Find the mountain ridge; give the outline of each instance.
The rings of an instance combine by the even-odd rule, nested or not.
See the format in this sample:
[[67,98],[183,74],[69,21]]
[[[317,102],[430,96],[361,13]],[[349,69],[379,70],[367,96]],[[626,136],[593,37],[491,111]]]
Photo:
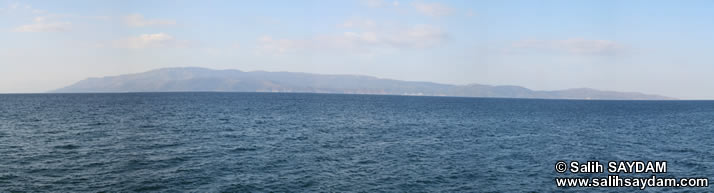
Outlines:
[[96,78],[88,78],[68,86],[51,91],[52,93],[127,92],[200,92],[204,91],[225,92],[296,92],[319,93],[356,94],[420,95],[433,96],[489,97],[498,98],[530,98],[553,99],[588,99],[611,100],[676,100],[669,97],[632,92],[605,91],[588,88],[576,88],[550,91],[532,90],[521,86],[507,85],[498,86],[479,84],[455,85],[421,81],[407,81],[374,77],[362,75],[333,75],[293,72],[244,71],[233,69],[219,70],[197,67],[177,67],[173,68],[162,68],[144,72]]

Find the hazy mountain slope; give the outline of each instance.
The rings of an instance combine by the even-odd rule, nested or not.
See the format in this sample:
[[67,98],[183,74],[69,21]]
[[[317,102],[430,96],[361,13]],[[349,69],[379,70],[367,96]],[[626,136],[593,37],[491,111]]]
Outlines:
[[413,95],[458,96],[481,97],[522,98],[579,99],[611,99],[664,100],[673,98],[629,92],[601,91],[587,88],[552,91],[534,91],[520,86],[493,86],[476,84],[466,85],[452,85],[427,82],[420,82],[383,79],[368,76],[348,75],[324,75],[304,73],[284,72],[266,72],[262,71],[246,72],[235,70],[214,70],[202,68],[188,67],[190,68],[169,68],[154,70],[142,73],[96,78],[90,78],[51,92],[64,93],[89,92],[163,92],[196,91],[256,92],[301,92],[334,93],[377,94]]

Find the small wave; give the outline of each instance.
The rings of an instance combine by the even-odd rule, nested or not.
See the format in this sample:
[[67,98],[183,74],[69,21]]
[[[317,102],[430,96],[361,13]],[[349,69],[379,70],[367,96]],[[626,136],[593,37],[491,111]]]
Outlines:
[[12,180],[17,178],[20,177],[12,174],[3,174],[5,175],[0,175],[0,180]]
[[39,122],[43,120],[36,118],[32,118],[25,121],[28,122]]
[[700,152],[696,150],[696,149],[684,147],[680,147],[682,148],[670,148],[664,149],[665,152],[678,153],[696,153]]
[[234,152],[242,152],[253,151],[257,151],[258,149],[259,148],[247,147],[239,147],[235,148],[231,151]]
[[160,185],[151,185],[147,186],[143,186],[133,189],[138,192],[151,191],[156,191],[166,189],[167,187]]
[[379,163],[377,161],[371,160],[363,160],[356,162],[356,163],[360,165],[366,165]]
[[106,125],[106,123],[98,122],[93,122],[95,123],[90,123],[86,125],[88,126],[95,126]]
[[66,144],[68,145],[64,145],[54,146],[54,148],[59,149],[64,149],[68,150],[80,148],[80,146],[71,144]]

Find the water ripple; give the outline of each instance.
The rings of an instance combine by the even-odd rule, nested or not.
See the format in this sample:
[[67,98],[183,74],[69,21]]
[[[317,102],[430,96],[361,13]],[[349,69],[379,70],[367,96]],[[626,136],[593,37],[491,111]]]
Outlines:
[[[559,160],[670,160],[672,176],[714,176],[714,121],[714,101],[672,101],[668,102],[489,99],[442,97],[245,93],[131,93],[127,94],[86,94],[0,95],[0,174],[0,192],[341,192],[551,192],[564,190],[555,188],[552,164]],[[698,189],[663,189],[653,191],[702,191]]]

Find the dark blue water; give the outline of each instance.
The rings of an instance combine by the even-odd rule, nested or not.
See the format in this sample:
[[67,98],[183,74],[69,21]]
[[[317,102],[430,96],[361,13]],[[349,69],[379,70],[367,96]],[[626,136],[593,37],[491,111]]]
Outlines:
[[[497,192],[518,191],[639,191],[633,188],[597,189],[555,188],[554,178],[565,176],[554,171],[556,160],[668,160],[668,175],[676,177],[714,177],[714,101],[614,101],[535,100],[355,95],[243,93],[143,93],[139,94],[68,94],[0,95],[0,192],[24,191],[31,192],[99,192],[167,191],[218,192]],[[649,191],[711,191],[711,189],[648,188]]]

